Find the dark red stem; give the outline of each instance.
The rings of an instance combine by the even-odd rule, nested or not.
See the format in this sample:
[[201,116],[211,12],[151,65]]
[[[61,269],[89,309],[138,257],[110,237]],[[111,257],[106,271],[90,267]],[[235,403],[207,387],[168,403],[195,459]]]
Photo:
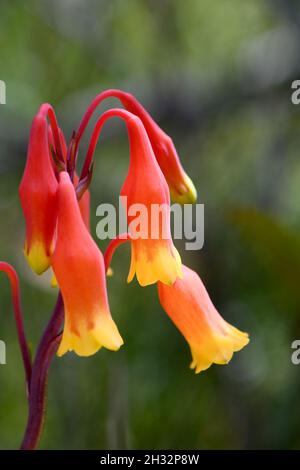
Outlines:
[[27,390],[27,394],[29,394],[29,390],[31,378],[31,374],[32,370],[30,353],[25,333],[22,310],[21,306],[20,289],[19,279],[17,274],[14,268],[9,264],[5,262],[0,262],[0,271],[3,271],[8,277],[10,282],[12,297],[13,307],[15,320],[18,336],[24,367],[26,380]]
[[52,132],[54,141],[55,149],[55,150],[60,161],[62,162],[64,161],[64,157],[63,152],[61,141],[61,132],[57,122],[56,116],[53,107],[49,104],[47,103],[43,103],[45,104],[42,104],[39,110],[40,113],[47,116],[48,117]]
[[77,156],[78,146],[84,132],[93,114],[96,109],[105,99],[114,97],[120,100],[126,110],[136,115],[141,119],[148,134],[151,135],[157,128],[159,132],[162,132],[150,115],[146,110],[132,94],[123,91],[118,89],[109,89],[102,92],[96,96],[90,104],[85,113],[81,121],[77,131],[75,135],[75,140],[74,151]]
[[104,254],[105,269],[107,273],[107,271],[110,266],[113,255],[115,251],[120,245],[125,243],[126,242],[130,241],[130,234],[128,233],[124,233],[117,236],[112,240],[110,242]]
[[82,170],[80,179],[82,179],[88,174],[93,158],[94,153],[99,137],[102,128],[105,122],[110,118],[114,117],[118,117],[124,120],[127,125],[130,120],[139,120],[139,118],[133,114],[123,109],[119,108],[115,108],[107,111],[103,113],[96,123],[94,128],[92,134],[87,152]]
[[95,97],[88,107],[84,115],[83,116],[77,131],[76,134],[76,142],[75,146],[77,151],[79,141],[80,141],[92,115],[97,107],[99,106],[102,101],[109,97],[114,97],[119,98],[122,103],[122,96],[127,94],[117,89],[109,89],[102,92]]
[[51,318],[40,342],[33,365],[30,389],[29,404],[29,412],[27,424],[23,440],[21,446],[21,450],[32,450],[36,448],[41,434],[44,418],[46,395],[46,388],[48,372],[53,357],[56,352],[61,339],[61,331],[64,313],[63,302],[60,292]]

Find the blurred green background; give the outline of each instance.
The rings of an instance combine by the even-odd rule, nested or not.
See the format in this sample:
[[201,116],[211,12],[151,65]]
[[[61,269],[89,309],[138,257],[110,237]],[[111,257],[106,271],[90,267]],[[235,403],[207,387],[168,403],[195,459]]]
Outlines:
[[[112,312],[126,344],[118,354],[103,350],[88,360],[70,355],[54,360],[50,371],[46,425],[39,447],[45,449],[144,448],[193,449],[300,448],[300,368],[291,363],[291,341],[300,338],[300,158],[299,108],[291,104],[291,82],[300,77],[300,6],[297,0],[214,0],[52,0],[34,1],[2,0],[0,8],[0,78],[7,84],[7,105],[0,105],[0,259],[11,262],[20,273],[26,328],[34,351],[55,302],[55,292],[49,288],[47,276],[38,279],[32,275],[22,256],[24,226],[17,190],[24,166],[31,120],[40,104],[47,101],[54,106],[61,126],[68,139],[92,97],[106,88],[117,87],[135,94],[174,140],[184,166],[196,185],[200,202],[205,204],[205,246],[200,252],[184,252],[184,244],[178,244],[184,262],[199,272],[213,300],[223,317],[251,335],[250,345],[235,356],[227,367],[214,366],[197,376],[189,370],[190,353],[187,344],[159,306],[155,287],[140,288],[135,281],[128,286],[125,281],[129,263],[128,247],[121,247],[113,261],[115,276],[107,281]],[[0,448],[18,448],[27,418],[22,366],[13,319],[8,282],[2,273],[0,285],[0,338],[7,343],[7,365],[0,366]],[[92,228],[94,237],[97,220],[94,210],[102,202],[116,202],[128,166],[128,145],[124,125],[111,121],[105,128],[97,150],[95,172],[92,187]],[[99,113],[118,101],[110,100],[99,109]],[[83,156],[87,143],[86,138],[79,149]]]

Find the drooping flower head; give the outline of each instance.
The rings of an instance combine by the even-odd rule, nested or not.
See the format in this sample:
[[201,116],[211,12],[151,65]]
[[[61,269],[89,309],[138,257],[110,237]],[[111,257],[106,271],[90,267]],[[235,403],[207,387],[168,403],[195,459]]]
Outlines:
[[50,154],[48,138],[48,127],[45,109],[45,105],[43,105],[33,120],[30,133],[29,144],[25,169],[19,189],[19,193],[26,224],[26,237],[24,249],[24,253],[32,269],[38,274],[42,273],[50,266],[50,257],[53,250],[53,243],[56,221],[56,198],[57,182]]
[[90,234],[82,219],[77,201],[74,187],[67,172],[61,172],[57,193],[58,199],[58,217],[57,240],[55,250],[51,258],[51,263],[60,289],[62,293],[65,309],[65,322],[62,340],[58,352],[59,357],[68,351],[73,351],[82,356],[88,356],[93,354],[103,346],[112,350],[119,349],[123,341],[111,316],[108,303],[103,256]]
[[227,364],[230,360],[234,352],[238,351],[248,344],[249,340],[248,335],[240,331],[225,321],[216,310],[200,278],[197,273],[183,265],[183,279],[177,279],[175,283],[170,287],[158,282],[158,292],[160,301],[163,308],[185,338],[189,344],[193,360],[190,367],[198,373],[208,368],[212,363],[221,364]]
[[83,133],[92,114],[98,105],[105,99],[109,97],[115,97],[119,99],[126,109],[140,118],[145,128],[151,143],[155,156],[168,184],[172,200],[181,204],[195,203],[197,198],[197,192],[193,183],[182,167],[181,163],[172,139],[162,130],[138,100],[132,94],[116,89],[109,89],[97,95],[88,108],[82,120],[77,133],[77,140],[79,141]]
[[[182,276],[181,267],[181,260],[172,240],[170,230],[170,199],[168,186],[161,170],[155,158],[148,136],[140,119],[136,116],[123,109],[113,109],[104,113],[96,124],[91,140],[82,173],[81,178],[85,176],[91,162],[97,140],[104,123],[108,118],[118,116],[126,121],[130,144],[130,160],[128,173],[120,193],[125,200],[126,208],[125,207],[131,238],[131,263],[128,282],[132,280],[135,274],[140,285],[145,286],[160,281],[167,284],[172,284],[177,278]],[[134,234],[131,232],[135,224]]]
[[[168,186],[156,160],[148,137],[144,127],[139,118],[133,117],[128,122],[128,131],[130,143],[130,161],[128,173],[121,191],[121,195],[127,197],[127,214],[129,225],[129,231],[132,235],[131,252],[131,264],[128,279],[129,283],[136,274],[139,283],[143,286],[160,281],[166,284],[173,284],[177,277],[182,277],[180,256],[173,243],[170,231],[170,199]],[[146,209],[144,221],[142,215],[139,222],[138,233],[134,234],[130,229],[135,220],[137,214],[132,208],[140,206]]]

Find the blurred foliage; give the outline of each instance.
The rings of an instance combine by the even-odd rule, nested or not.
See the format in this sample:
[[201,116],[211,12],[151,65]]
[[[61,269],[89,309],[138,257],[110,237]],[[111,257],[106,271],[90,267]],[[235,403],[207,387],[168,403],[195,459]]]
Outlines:
[[[55,107],[60,124],[69,139],[91,97],[105,88],[118,87],[134,93],[173,138],[187,172],[192,176],[199,193],[199,202],[205,203],[205,246],[200,252],[184,252],[184,243],[178,244],[184,261],[199,272],[223,317],[251,335],[250,345],[235,356],[228,367],[213,366],[197,377],[188,368],[190,354],[186,344],[159,306],[155,287],[141,289],[135,282],[129,285],[125,282],[129,260],[128,247],[121,247],[113,261],[114,277],[108,280],[111,309],[126,343],[118,354],[102,350],[88,360],[69,355],[53,362],[50,372],[46,426],[40,448],[120,448],[300,448],[300,374],[298,368],[291,364],[291,342],[300,337],[299,287],[300,257],[299,150],[300,146],[299,109],[291,104],[291,82],[300,76],[300,9],[297,0],[229,0],[222,2],[207,0],[34,0],[2,0],[0,19],[0,78],[7,83],[7,104],[0,107],[0,213],[1,221],[0,258],[14,264],[20,274],[26,327],[34,350],[54,304],[56,294],[48,286],[47,276],[36,279],[25,264],[22,253],[24,226],[17,191],[25,160],[30,121],[41,102],[49,101]],[[27,413],[22,367],[12,315],[8,282],[2,274],[0,286],[1,325],[0,336],[7,344],[7,365],[0,367],[0,448],[16,448],[21,440]],[[128,164],[128,144],[123,125],[111,122],[105,129],[98,147],[92,191],[92,227],[94,236],[97,221],[94,210],[102,202],[116,202]],[[80,149],[81,159],[88,143],[86,137]],[[101,110],[117,102],[110,100]]]

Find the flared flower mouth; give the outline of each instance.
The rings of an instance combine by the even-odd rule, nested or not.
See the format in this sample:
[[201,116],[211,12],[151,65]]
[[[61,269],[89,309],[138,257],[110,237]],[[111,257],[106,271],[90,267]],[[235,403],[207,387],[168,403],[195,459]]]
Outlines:
[[228,364],[235,352],[237,352],[246,346],[249,342],[249,334],[240,331],[227,323],[227,329],[226,333],[222,334],[215,333],[209,334],[196,344],[191,343],[190,346],[192,357],[192,361],[190,365],[190,368],[195,370],[196,375],[197,374],[209,368],[213,364],[223,365]]
[[74,312],[71,313],[66,310],[66,321],[62,338],[57,354],[58,356],[62,356],[67,352],[72,351],[81,356],[89,356],[95,354],[102,346],[113,351],[117,351],[124,343],[116,326],[109,313],[105,312],[97,311],[93,313],[93,316],[96,320],[94,324],[90,325],[84,320],[91,315],[91,312],[77,312],[76,317],[83,319],[76,323],[76,327],[72,327],[69,319],[74,316]]
[[167,240],[136,240],[131,242],[131,263],[129,273],[127,279],[128,283],[132,281],[135,275],[140,285],[143,286],[154,284],[159,281],[168,285],[172,285],[177,278],[182,278],[181,258],[177,250],[171,241]]

